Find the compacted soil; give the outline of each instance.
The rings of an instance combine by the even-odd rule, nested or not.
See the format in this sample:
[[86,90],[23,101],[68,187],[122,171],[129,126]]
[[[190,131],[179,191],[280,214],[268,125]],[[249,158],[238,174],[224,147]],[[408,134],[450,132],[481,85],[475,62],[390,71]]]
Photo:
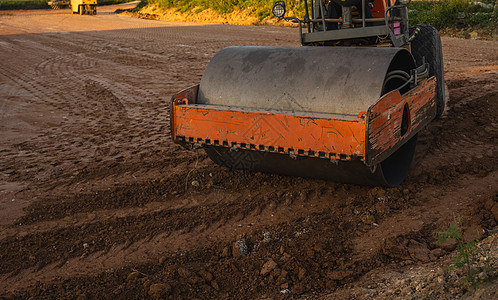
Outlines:
[[[298,45],[297,29],[288,28],[180,23],[139,19],[113,14],[121,6],[99,7],[97,16],[72,15],[70,10],[0,11],[0,298],[60,298],[83,299],[106,298],[281,298],[293,297],[343,299],[396,298],[440,298],[471,297],[485,299],[497,296],[495,274],[498,244],[498,42],[442,38],[449,98],[447,112],[419,135],[416,157],[407,179],[400,187],[387,189],[224,169],[211,162],[202,150],[188,151],[173,143],[169,131],[169,100],[175,92],[198,83],[209,60],[218,50],[231,45]],[[479,286],[475,291],[464,279],[465,271],[450,268],[456,254],[454,241],[438,246],[433,234],[457,223],[461,226],[466,242],[481,237],[475,264]]]

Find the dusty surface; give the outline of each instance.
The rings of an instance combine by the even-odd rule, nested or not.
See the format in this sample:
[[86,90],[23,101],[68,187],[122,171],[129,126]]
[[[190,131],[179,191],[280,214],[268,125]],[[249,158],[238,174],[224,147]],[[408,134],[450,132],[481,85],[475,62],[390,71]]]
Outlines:
[[454,298],[460,295],[490,300],[497,286],[492,282],[472,292],[460,273],[449,270],[455,244],[438,247],[431,233],[444,230],[459,217],[470,235],[477,232],[485,237],[482,247],[491,249],[481,261],[496,259],[498,244],[496,233],[498,217],[498,42],[443,38],[447,82],[450,94],[448,112],[420,135],[415,162],[406,182],[399,188],[385,189],[222,169],[210,162],[202,151],[189,152],[173,144],[169,136],[168,101],[176,91],[199,82],[206,64],[215,52],[228,45],[296,45],[296,31],[290,28],[189,24],[137,19],[113,14],[117,6],[99,8],[97,16],[71,15],[69,11],[0,11],[0,297],[37,298],[233,298],[314,297],[337,298],[390,298],[397,297]]

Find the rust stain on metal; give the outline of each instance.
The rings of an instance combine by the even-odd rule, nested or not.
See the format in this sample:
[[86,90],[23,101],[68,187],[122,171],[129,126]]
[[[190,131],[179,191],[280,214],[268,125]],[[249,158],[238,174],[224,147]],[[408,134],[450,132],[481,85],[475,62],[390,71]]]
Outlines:
[[[431,77],[421,83],[415,88],[403,95],[400,95],[399,91],[394,91],[385,95],[374,105],[369,110],[369,124],[367,156],[368,156],[368,164],[372,165],[383,160],[419,131],[422,127],[426,125],[435,117],[436,109],[435,95],[436,83],[435,77]],[[407,105],[409,114],[407,119],[411,121],[405,134],[401,135],[401,126],[405,104]]]
[[205,140],[229,141],[229,143],[262,145],[279,149],[299,149],[319,153],[319,152],[330,153],[332,148],[335,154],[364,156],[365,140],[356,138],[355,136],[365,136],[365,119],[344,119],[315,117],[281,114],[268,112],[246,111],[234,109],[214,109],[207,106],[194,106],[174,105],[172,113],[176,126],[174,135]]

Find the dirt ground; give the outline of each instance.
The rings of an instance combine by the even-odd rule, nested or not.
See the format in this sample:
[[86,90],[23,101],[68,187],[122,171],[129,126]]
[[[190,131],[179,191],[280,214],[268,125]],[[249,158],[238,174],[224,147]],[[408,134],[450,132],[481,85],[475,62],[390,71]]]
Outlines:
[[498,246],[498,42],[442,38],[449,98],[448,111],[420,134],[415,160],[407,180],[399,187],[390,189],[229,170],[215,166],[202,151],[190,152],[172,143],[169,133],[169,99],[175,92],[199,82],[207,62],[221,48],[231,45],[297,45],[297,31],[292,28],[181,23],[137,19],[112,13],[121,6],[99,7],[97,16],[72,15],[69,10],[0,11],[0,298],[54,299],[137,298],[270,298],[381,299],[400,298],[453,299],[457,297],[487,299],[498,297],[495,272],[478,274],[484,283],[475,291],[464,281],[462,271],[448,269],[455,254],[455,242],[438,246],[432,232],[443,231],[460,218],[467,241],[480,234],[483,239],[479,247],[487,250],[477,260],[497,267]]

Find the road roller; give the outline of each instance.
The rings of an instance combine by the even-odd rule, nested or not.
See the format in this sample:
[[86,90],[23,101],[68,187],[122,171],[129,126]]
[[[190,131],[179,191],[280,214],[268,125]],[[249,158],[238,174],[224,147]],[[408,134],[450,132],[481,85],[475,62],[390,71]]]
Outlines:
[[199,84],[180,91],[171,100],[171,132],[173,141],[189,149],[202,148],[215,163],[228,168],[324,179],[347,183],[393,187],[401,184],[408,172],[414,155],[418,132],[443,113],[445,104],[443,62],[440,37],[436,29],[427,25],[409,26],[407,10],[410,0],[331,0],[304,0],[305,17],[286,16],[285,1],[276,1],[273,5],[273,14],[280,19],[296,23],[301,46],[292,47],[276,46],[234,46],[225,48],[215,54],[206,68]]

